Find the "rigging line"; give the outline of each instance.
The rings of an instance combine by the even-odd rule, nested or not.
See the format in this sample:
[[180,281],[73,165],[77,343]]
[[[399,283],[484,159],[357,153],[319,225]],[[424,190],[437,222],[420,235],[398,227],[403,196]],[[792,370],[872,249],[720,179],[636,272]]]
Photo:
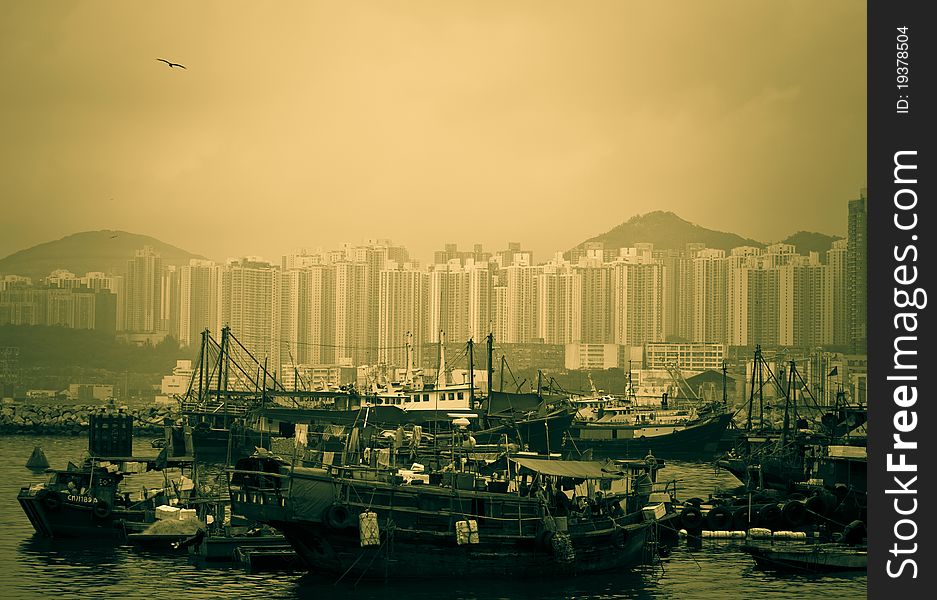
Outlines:
[[[258,367],[262,368],[265,375],[270,375],[269,371],[267,370],[266,366],[260,364],[260,363],[247,348],[243,346],[239,339],[229,330],[229,336],[233,338],[238,345],[242,348]],[[271,375],[273,383],[273,388],[275,391],[278,385],[281,390],[286,391],[284,387],[276,378]],[[250,377],[250,375],[245,372],[246,376]],[[255,381],[255,387],[259,387]],[[234,364],[238,367],[237,363]]]
[[[354,350],[383,350],[406,349],[407,345],[387,346],[376,346],[370,345],[364,346],[314,343],[283,339],[270,336],[246,334],[243,333],[239,336],[245,340],[258,341],[265,343],[272,343],[291,344],[308,347],[328,348]],[[430,344],[421,344],[421,348],[425,348],[430,346]]]

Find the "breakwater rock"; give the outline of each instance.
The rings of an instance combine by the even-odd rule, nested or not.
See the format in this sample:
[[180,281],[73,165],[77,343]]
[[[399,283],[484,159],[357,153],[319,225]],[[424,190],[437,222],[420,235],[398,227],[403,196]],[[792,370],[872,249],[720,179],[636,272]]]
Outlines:
[[[89,416],[102,410],[102,405],[11,404],[0,407],[0,433],[12,434],[17,433],[69,435],[79,435],[87,432],[89,424]],[[150,406],[135,408],[125,408],[124,412],[131,414],[134,420],[134,430],[138,433],[162,433],[166,417],[175,420],[174,406]]]

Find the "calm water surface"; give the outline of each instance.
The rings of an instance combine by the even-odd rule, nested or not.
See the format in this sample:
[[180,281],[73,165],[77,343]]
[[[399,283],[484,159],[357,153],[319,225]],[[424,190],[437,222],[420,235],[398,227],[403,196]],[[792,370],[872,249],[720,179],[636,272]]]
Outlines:
[[[308,575],[273,573],[248,574],[239,568],[199,564],[187,556],[146,555],[124,547],[100,547],[77,543],[53,542],[37,537],[15,498],[21,486],[45,480],[45,475],[35,475],[23,467],[33,447],[40,444],[53,467],[62,468],[80,455],[87,445],[86,437],[0,436],[0,532],[0,598],[78,597],[85,598],[180,598],[193,599],[226,597],[249,598],[351,598],[391,600],[433,598],[490,600],[504,598],[582,599],[745,598],[865,598],[866,575],[816,576],[781,576],[755,568],[752,560],[738,550],[738,543],[708,540],[699,550],[680,544],[664,562],[629,573],[593,575],[569,580],[512,582],[486,582],[463,580],[456,574],[444,583],[364,584],[354,587],[350,581],[337,585]],[[662,478],[679,480],[680,498],[705,497],[716,487],[731,487],[738,484],[728,473],[715,473],[710,465],[673,462],[661,474]],[[137,440],[136,447],[141,454],[154,454],[148,440]]]

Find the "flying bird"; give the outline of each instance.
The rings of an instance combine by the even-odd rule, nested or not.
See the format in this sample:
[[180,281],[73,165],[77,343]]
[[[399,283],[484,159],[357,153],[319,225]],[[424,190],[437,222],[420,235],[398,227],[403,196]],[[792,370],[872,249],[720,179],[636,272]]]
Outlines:
[[183,69],[187,69],[184,65],[176,63],[171,62],[165,59],[159,58],[155,60],[160,61],[166,63],[170,68],[179,67]]
[[118,237],[118,235],[116,234],[111,236],[110,235],[110,239],[112,239]]

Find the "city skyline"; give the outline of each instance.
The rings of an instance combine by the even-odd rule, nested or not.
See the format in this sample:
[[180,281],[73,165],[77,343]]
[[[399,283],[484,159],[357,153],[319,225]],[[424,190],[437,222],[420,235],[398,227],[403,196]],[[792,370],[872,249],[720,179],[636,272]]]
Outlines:
[[[147,238],[193,256],[221,263],[244,258],[252,258],[276,264],[284,256],[324,250],[328,248],[313,241],[288,248],[274,255],[260,255],[243,252],[225,255],[197,252],[172,244],[141,231],[131,231],[103,229],[73,232],[57,239],[44,240],[33,246],[19,249],[6,256],[0,256],[1,261],[46,245],[58,243],[77,236],[106,232],[113,239],[125,234]],[[489,249],[517,244],[526,247],[530,246],[519,236],[499,241],[492,245],[480,244],[475,240],[464,243],[449,239],[427,252],[424,257],[409,251],[410,246],[404,238],[380,236],[354,238],[350,237],[339,242],[333,248],[347,247],[366,244],[379,239],[407,248],[412,259],[423,265],[432,264],[436,255],[444,248],[456,246],[460,252],[470,252],[473,247],[483,246]],[[629,219],[602,231],[596,230],[589,239],[604,236],[619,227],[661,213],[665,213],[691,226],[705,229],[707,234],[724,234],[745,238],[737,231],[724,231],[709,227],[704,223],[685,221],[681,216],[668,211],[654,211],[644,214],[635,214]],[[848,233],[847,227],[841,227],[842,233],[833,233],[811,229],[810,225],[801,223],[797,228],[788,232],[781,238],[769,240],[751,239],[762,247],[783,242],[799,233],[817,234],[836,239],[844,239]],[[531,249],[536,264],[546,264],[558,254],[566,254],[588,242],[585,238],[566,248],[552,248],[547,252],[539,254]],[[23,275],[6,269],[0,271],[0,275]],[[843,202],[844,209],[855,199],[856,193]],[[135,249],[154,244],[145,242],[138,245]],[[864,187],[859,189],[859,197],[864,193]]]
[[[154,343],[168,336],[187,346],[196,345],[204,328],[216,333],[228,325],[256,356],[269,357],[275,366],[291,363],[357,365],[379,362],[402,365],[405,344],[413,344],[419,362],[425,345],[439,342],[442,333],[450,340],[481,339],[491,332],[502,342],[516,344],[640,346],[650,342],[677,341],[735,346],[848,347],[855,352],[864,352],[865,339],[855,324],[865,316],[864,295],[853,293],[865,280],[865,191],[848,205],[849,238],[833,241],[828,251],[799,253],[792,244],[775,244],[762,248],[744,245],[725,250],[691,242],[680,248],[656,248],[650,242],[612,248],[593,242],[568,259],[558,255],[544,264],[535,264],[530,251],[515,243],[491,253],[479,245],[466,252],[446,244],[426,266],[411,262],[407,248],[382,239],[363,245],[281,256],[280,262],[264,262],[248,257],[223,263],[194,259],[183,265],[162,264],[159,254],[148,247],[134,251],[122,274],[53,272],[37,286],[14,276],[0,277],[0,324],[56,324],[97,330],[96,317],[107,328],[143,343]],[[102,305],[113,313],[102,319],[92,291],[110,291],[118,298]]]
[[[9,91],[0,100],[0,121],[8,133],[0,148],[6,175],[0,183],[5,219],[14,224],[0,240],[0,255],[76,231],[106,228],[145,233],[213,259],[242,253],[275,258],[316,238],[323,247],[379,236],[402,240],[420,258],[447,241],[496,245],[499,240],[520,240],[540,257],[596,234],[596,215],[613,224],[650,210],[672,210],[693,222],[770,242],[794,231],[803,214],[812,214],[818,232],[845,235],[838,213],[865,179],[865,8],[853,2],[753,4],[727,1],[721,3],[678,2],[655,8],[624,2],[598,2],[587,12],[560,3],[452,4],[424,3],[282,3],[275,14],[258,6],[205,3],[150,6],[28,3],[4,6],[4,57],[0,70]],[[187,70],[169,69],[157,56],[187,65]]]

